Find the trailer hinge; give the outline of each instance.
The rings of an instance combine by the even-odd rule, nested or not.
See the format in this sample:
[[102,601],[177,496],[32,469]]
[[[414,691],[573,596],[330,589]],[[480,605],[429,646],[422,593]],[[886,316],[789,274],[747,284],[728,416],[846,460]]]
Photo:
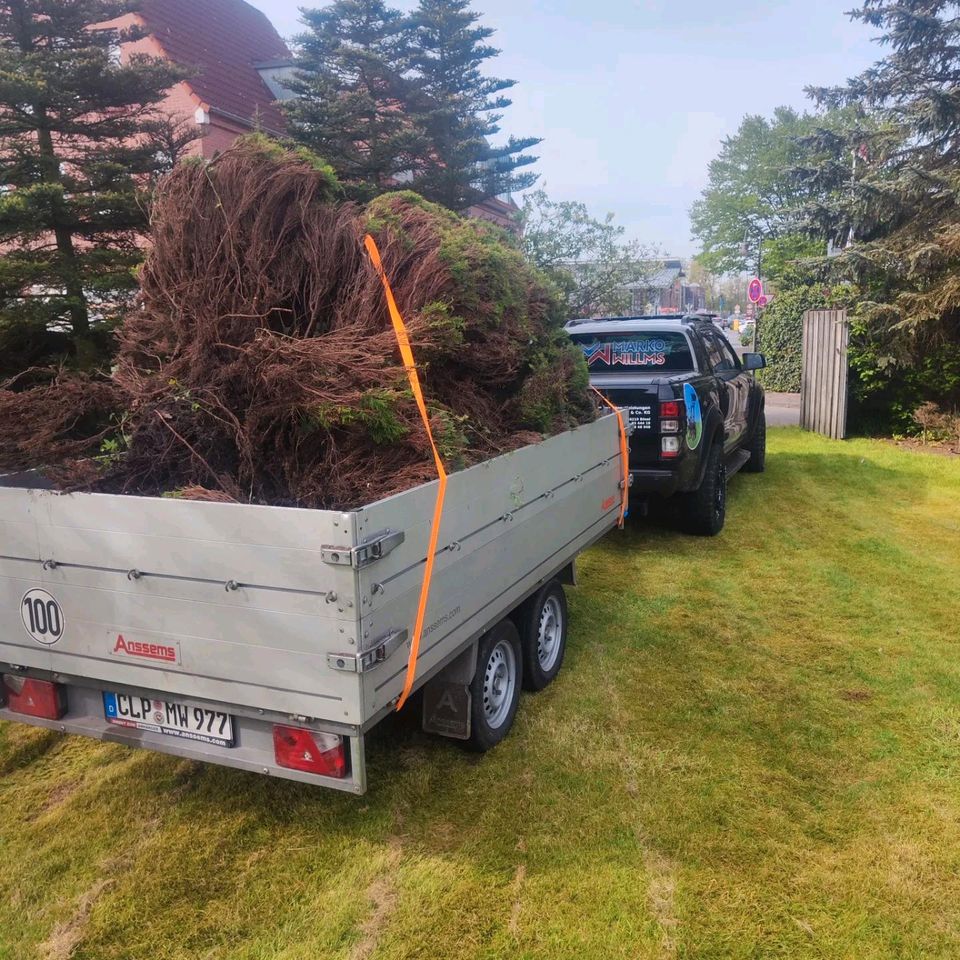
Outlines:
[[359,545],[351,548],[326,545],[321,546],[321,559],[328,564],[350,566],[356,569],[365,567],[383,558],[404,541],[405,535],[403,531],[394,531],[387,529],[370,536]]
[[408,632],[405,628],[391,633],[375,642],[374,646],[369,650],[354,654],[341,653],[327,654],[328,666],[336,670],[347,672],[361,673],[371,670],[388,659],[400,646],[407,642]]

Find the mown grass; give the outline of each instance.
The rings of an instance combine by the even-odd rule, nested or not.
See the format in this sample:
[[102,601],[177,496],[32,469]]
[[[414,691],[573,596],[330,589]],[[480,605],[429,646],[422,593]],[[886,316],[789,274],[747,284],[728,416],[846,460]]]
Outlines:
[[371,792],[361,799],[9,725],[0,728],[0,959],[194,958],[209,960],[319,960],[323,958],[615,958],[692,957],[943,958],[960,956],[960,471],[955,462],[863,440],[837,444],[788,429],[771,433],[768,473],[733,480],[727,530],[716,540],[692,539],[646,524],[612,536],[582,559],[580,589],[571,592],[572,636],[565,670],[549,691],[523,700],[514,733],[496,752],[476,759],[399,721],[384,726],[371,745]]

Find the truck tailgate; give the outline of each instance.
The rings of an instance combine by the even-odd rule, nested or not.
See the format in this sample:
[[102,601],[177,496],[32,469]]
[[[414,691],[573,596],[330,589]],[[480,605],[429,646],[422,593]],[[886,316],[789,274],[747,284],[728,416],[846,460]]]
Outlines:
[[659,404],[658,400],[659,382],[642,383],[616,386],[618,380],[622,384],[623,378],[612,375],[600,382],[601,378],[595,377],[594,381],[603,394],[614,404],[626,410],[631,430],[630,443],[630,466],[636,468],[648,467],[659,462],[660,453]]

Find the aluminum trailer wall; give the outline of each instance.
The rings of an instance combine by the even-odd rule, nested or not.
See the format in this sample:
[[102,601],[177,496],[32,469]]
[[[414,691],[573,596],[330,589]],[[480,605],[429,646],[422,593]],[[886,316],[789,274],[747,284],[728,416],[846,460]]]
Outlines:
[[[67,682],[71,705],[62,722],[43,725],[311,782],[318,779],[263,763],[271,722],[291,722],[351,736],[353,771],[348,781],[329,785],[363,791],[362,735],[390,710],[402,689],[437,484],[428,484],[350,512],[324,511],[91,494],[62,495],[24,485],[32,481],[20,475],[0,490],[0,668]],[[450,476],[426,623],[417,666],[418,687],[617,522],[622,474],[617,418],[613,415]],[[97,695],[102,689],[146,692],[200,704],[225,705],[235,718],[237,743],[228,749],[107,725]],[[39,641],[29,632],[23,598],[37,588],[54,598],[63,618],[59,635]],[[0,707],[2,718],[35,722]]]

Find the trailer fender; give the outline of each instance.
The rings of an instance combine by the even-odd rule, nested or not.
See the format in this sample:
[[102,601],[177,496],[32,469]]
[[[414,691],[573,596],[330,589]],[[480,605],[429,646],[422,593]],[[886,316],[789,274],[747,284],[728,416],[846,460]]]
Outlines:
[[556,578],[561,584],[572,586],[578,586],[578,581],[576,559],[574,559],[557,573]]
[[423,685],[423,696],[422,729],[426,732],[454,739],[467,740],[471,734],[471,700],[470,685],[477,667],[478,642],[474,641],[460,654],[437,674]]

